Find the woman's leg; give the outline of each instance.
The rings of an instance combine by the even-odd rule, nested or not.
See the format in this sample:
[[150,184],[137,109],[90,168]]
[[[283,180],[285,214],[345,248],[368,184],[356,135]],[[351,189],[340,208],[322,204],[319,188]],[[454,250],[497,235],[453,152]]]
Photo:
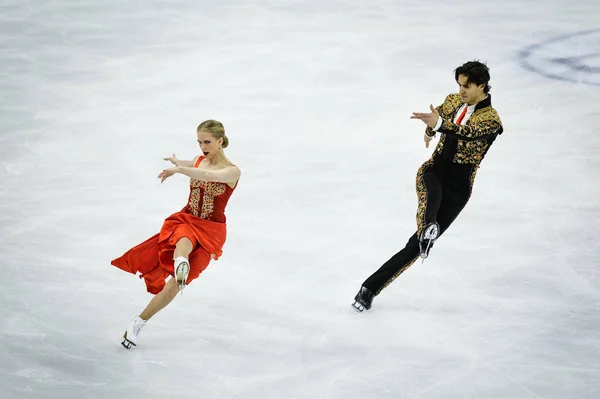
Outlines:
[[165,307],[173,300],[179,291],[179,289],[175,279],[171,278],[166,284],[164,288],[161,291],[161,292],[154,296],[150,302],[140,315],[139,317],[143,320],[147,321],[148,320]]
[[[165,307],[173,300],[179,291],[179,288],[176,279],[172,278],[166,283],[164,288],[156,295],[155,295],[139,317],[144,320],[148,320]],[[193,243],[187,238],[183,236],[176,244],[174,252],[174,258],[181,256],[188,259],[190,254],[193,249]]]
[[189,258],[189,254],[193,251],[193,246],[192,241],[191,241],[186,237],[181,237],[176,244],[173,257],[176,258],[180,256],[181,256],[187,259]]

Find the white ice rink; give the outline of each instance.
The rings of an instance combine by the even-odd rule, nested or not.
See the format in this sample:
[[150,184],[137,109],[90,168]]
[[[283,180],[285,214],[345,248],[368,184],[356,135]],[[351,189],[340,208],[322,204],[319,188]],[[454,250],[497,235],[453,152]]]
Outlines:
[[[596,0],[411,1],[403,0],[261,0],[251,1],[0,0],[0,398],[212,398],[217,399],[600,398],[600,113],[600,3]],[[361,283],[404,245],[415,229],[415,173],[432,152],[423,145],[424,124],[408,117],[457,90],[452,70],[470,59],[486,60],[491,69],[492,100],[506,131],[496,140],[478,173],[470,202],[424,264],[416,263],[375,299],[372,310],[359,315],[349,306]],[[210,117],[224,122],[231,143],[226,153],[242,170],[242,178],[227,208],[229,236],[222,255],[168,307],[148,323],[139,346],[127,352],[119,343],[124,330],[151,298],[141,280],[110,265],[110,260],[159,231],[165,217],[182,208],[188,198],[188,180],[179,174],[161,185],[155,176],[168,164],[161,159],[173,153],[186,160],[198,154],[195,126]]]

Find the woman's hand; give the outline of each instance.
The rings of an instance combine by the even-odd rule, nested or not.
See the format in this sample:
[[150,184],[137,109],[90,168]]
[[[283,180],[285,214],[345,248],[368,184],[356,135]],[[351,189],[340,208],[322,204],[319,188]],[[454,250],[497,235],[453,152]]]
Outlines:
[[161,183],[163,182],[169,177],[179,172],[179,168],[177,166],[175,167],[163,170],[157,177],[161,179]]
[[175,154],[173,154],[172,157],[166,158],[163,159],[166,161],[170,161],[173,165],[178,166],[179,166],[178,164],[179,160],[177,158]]

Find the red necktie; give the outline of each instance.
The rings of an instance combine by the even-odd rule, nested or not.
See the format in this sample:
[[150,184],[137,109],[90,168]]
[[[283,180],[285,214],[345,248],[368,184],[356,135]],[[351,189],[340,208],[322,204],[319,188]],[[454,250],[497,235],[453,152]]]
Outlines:
[[469,107],[465,106],[462,112],[458,118],[455,124],[460,125],[461,123],[461,122],[466,114],[467,110],[467,108]]

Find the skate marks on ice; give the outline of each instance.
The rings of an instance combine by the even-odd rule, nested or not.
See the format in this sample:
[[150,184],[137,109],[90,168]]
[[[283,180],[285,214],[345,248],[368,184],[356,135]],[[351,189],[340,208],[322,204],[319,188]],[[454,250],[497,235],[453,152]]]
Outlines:
[[519,54],[519,60],[522,67],[528,70],[553,80],[572,82],[585,85],[600,86],[600,29],[593,29],[555,37],[542,42],[531,45],[523,49]]
[[110,367],[105,356],[96,348],[84,341],[92,341],[99,342],[97,338],[88,340],[68,331],[62,331],[51,326],[50,322],[42,322],[40,318],[22,317],[18,320],[10,320],[9,324],[11,331],[3,331],[0,335],[1,344],[0,356],[3,360],[0,364],[0,380],[7,398],[29,398],[61,396],[66,397],[74,392],[94,391],[107,388],[109,384],[106,379],[101,377]]

